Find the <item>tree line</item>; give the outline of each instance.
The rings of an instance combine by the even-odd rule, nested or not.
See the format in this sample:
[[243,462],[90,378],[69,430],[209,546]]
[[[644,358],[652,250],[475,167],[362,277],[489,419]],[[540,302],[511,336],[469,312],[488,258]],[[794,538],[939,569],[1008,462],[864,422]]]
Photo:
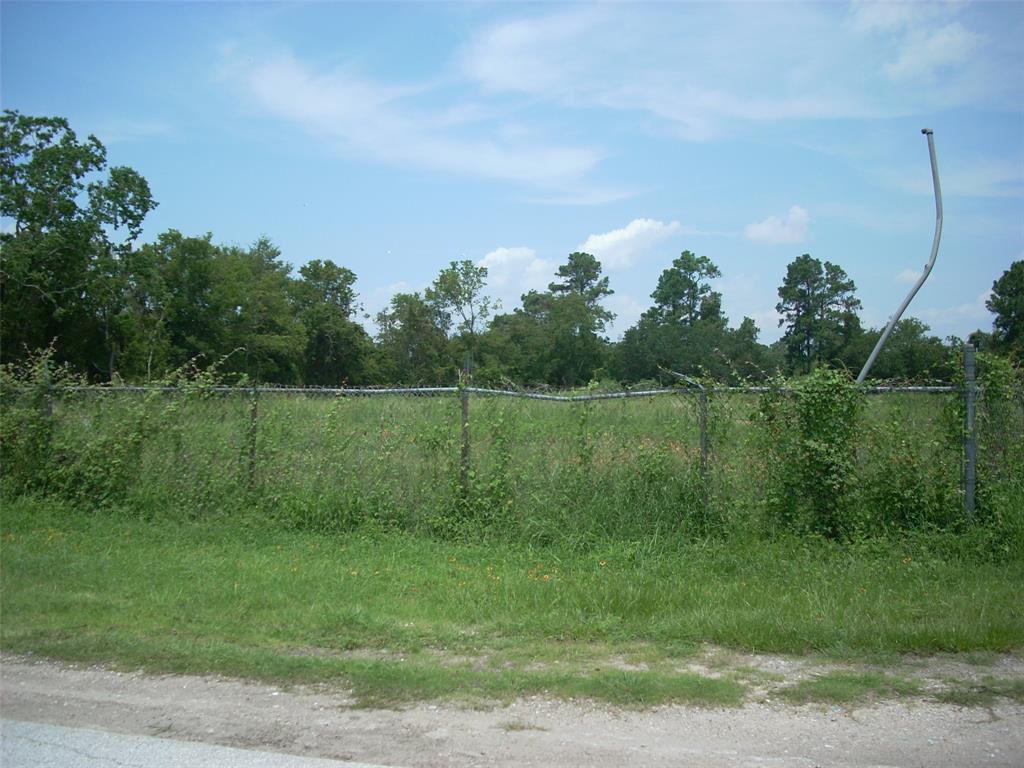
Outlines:
[[[748,316],[732,327],[711,282],[722,274],[712,259],[685,250],[659,275],[650,306],[617,343],[606,339],[607,324],[615,318],[603,303],[613,292],[598,260],[589,253],[570,253],[545,291],[530,290],[511,312],[499,312],[487,292],[487,269],[466,260],[450,262],[424,292],[398,293],[375,318],[378,333],[372,337],[360,322],[355,273],[329,259],[310,260],[295,272],[266,236],[247,247],[216,244],[211,234],[195,237],[170,229],[150,243],[139,243],[145,217],[157,204],[145,179],[130,167],[107,167],[105,147],[93,136],[80,140],[63,117],[28,117],[7,109],[0,121],[0,176],[4,225],[0,242],[0,361],[15,364],[35,351],[52,345],[57,358],[97,381],[149,381],[196,359],[218,364],[223,374],[282,384],[347,385],[452,383],[467,370],[476,381],[525,385],[576,386],[598,378],[630,383],[661,378],[667,369],[734,382],[760,379],[776,372],[805,373],[822,364],[859,369],[882,331],[861,326],[855,282],[838,265],[803,254],[790,263],[778,291],[783,338],[771,345],[760,344],[757,324]],[[901,320],[872,373],[875,377],[910,381],[950,378],[950,352],[961,340],[937,338],[918,319]],[[1024,355],[1024,262],[1016,261],[995,283],[988,307],[997,315],[992,332],[972,334],[971,341],[1021,359]]]

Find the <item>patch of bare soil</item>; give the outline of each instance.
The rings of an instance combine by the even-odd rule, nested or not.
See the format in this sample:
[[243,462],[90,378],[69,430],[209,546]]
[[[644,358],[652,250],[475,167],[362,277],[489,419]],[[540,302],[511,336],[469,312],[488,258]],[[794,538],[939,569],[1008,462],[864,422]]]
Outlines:
[[[855,708],[815,705],[796,707],[754,696],[751,702],[737,709],[707,709],[672,706],[637,712],[589,702],[563,702],[534,697],[488,708],[467,708],[445,703],[418,704],[399,711],[357,709],[346,691],[316,687],[288,689],[219,677],[159,676],[94,667],[74,667],[31,657],[0,657],[0,713],[4,718],[99,729],[398,766],[723,766],[727,768],[757,766],[1024,766],[1024,706],[1003,699],[986,708],[962,708],[919,699],[882,702]],[[925,681],[972,680],[992,676],[1020,678],[1024,665],[1017,657],[996,656],[980,659],[943,657],[900,663],[893,671]],[[843,665],[819,665],[807,660],[712,651],[693,662],[695,671],[796,679]]]

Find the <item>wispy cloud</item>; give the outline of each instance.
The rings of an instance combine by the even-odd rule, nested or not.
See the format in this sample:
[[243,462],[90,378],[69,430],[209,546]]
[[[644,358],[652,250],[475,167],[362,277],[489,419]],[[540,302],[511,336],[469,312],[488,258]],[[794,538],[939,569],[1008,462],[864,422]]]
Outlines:
[[[803,56],[813,47],[815,69],[842,70],[822,43],[828,18],[806,5],[787,13],[784,26],[777,15],[755,6],[715,14],[694,7],[691,23],[681,24],[670,8],[635,14],[611,6],[587,7],[500,22],[483,30],[465,46],[460,57],[462,72],[488,92],[529,94],[570,107],[595,107],[648,113],[669,122],[683,139],[702,141],[715,137],[731,119],[754,121],[812,117],[865,116],[866,107],[847,93],[844,83],[826,73],[810,80],[807,75],[811,70]],[[746,54],[724,65],[720,51],[740,47]],[[786,41],[795,34],[805,43],[800,57]]]
[[643,218],[634,220],[622,228],[599,234],[591,234],[577,249],[595,256],[606,270],[622,269],[629,266],[656,246],[675,234],[682,232],[683,228],[677,220],[667,223],[652,219]]
[[603,152],[593,147],[555,144],[480,124],[483,114],[472,108],[413,106],[413,97],[422,97],[422,87],[381,83],[341,69],[322,71],[288,53],[255,58],[229,54],[224,75],[258,111],[293,124],[345,154],[371,157],[382,163],[508,181],[552,194],[566,196],[584,191],[586,178],[600,160]]
[[[987,198],[1024,198],[1024,157],[1017,152],[1016,156],[967,156],[953,156],[941,170],[941,185],[944,196],[957,196]],[[923,172],[919,163],[917,168],[888,166],[875,171],[875,175],[883,182],[893,187],[918,194],[933,195],[932,179],[925,163]]]
[[934,7],[921,3],[893,2],[886,0],[854,0],[849,7],[849,22],[852,28],[858,32],[887,31],[903,28],[920,19],[922,13],[930,13]]
[[[1015,66],[1012,51],[988,45],[988,37],[975,29],[965,4],[857,3],[848,9],[828,3],[789,5],[781,15],[773,4],[689,5],[683,15],[676,6],[646,7],[642,14],[620,5],[591,5],[503,20],[481,30],[466,44],[458,58],[461,73],[489,94],[521,94],[570,108],[604,108],[656,117],[684,139],[703,142],[727,134],[738,124],[792,120],[900,116],[927,109],[970,104],[1011,104],[1021,88],[999,85],[1013,78],[992,76],[1007,65]],[[919,89],[920,80],[943,75],[943,88]],[[728,50],[743,50],[743,56],[722,56]]]
[[898,80],[907,80],[917,78],[931,78],[948,67],[964,63],[984,41],[983,36],[970,31],[957,21],[935,30],[915,30],[909,34],[896,60],[884,66],[884,71],[892,78]]
[[914,314],[923,320],[929,321],[937,325],[943,322],[954,319],[975,321],[983,325],[987,323],[991,324],[993,315],[986,307],[986,303],[993,293],[989,290],[978,295],[973,301],[943,308],[923,308]]
[[745,234],[748,239],[754,242],[769,244],[793,244],[802,242],[806,237],[810,221],[808,210],[793,204],[784,218],[776,216],[770,216],[762,221],[749,224],[745,229]]

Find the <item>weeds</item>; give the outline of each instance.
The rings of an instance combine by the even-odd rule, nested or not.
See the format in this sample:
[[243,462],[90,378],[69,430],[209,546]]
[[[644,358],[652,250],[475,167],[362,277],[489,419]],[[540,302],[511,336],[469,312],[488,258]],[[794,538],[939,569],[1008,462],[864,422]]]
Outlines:
[[[954,531],[972,539],[980,556],[1012,560],[1024,549],[1024,457],[1013,434],[1023,416],[1014,370],[993,362],[986,370],[978,526],[970,526],[962,514],[957,474],[962,434],[943,427],[937,396],[888,396],[869,399],[842,374],[824,369],[783,386],[782,381],[760,398],[751,421],[752,397],[681,390],[678,396],[565,404],[473,396],[464,434],[473,448],[466,454],[459,403],[451,398],[306,398],[272,394],[226,395],[217,387],[217,370],[186,367],[167,380],[174,392],[124,393],[73,388],[74,379],[42,358],[1,376],[3,487],[9,495],[47,492],[90,508],[114,508],[146,518],[169,516],[184,519],[257,509],[265,523],[334,535],[350,531],[427,533],[445,540],[488,539],[592,549],[610,541],[797,535],[847,541],[933,530]],[[701,449],[702,420],[708,460]]]
[[841,671],[823,674],[782,689],[777,694],[792,704],[803,704],[811,702],[821,702],[835,704],[850,704],[859,703],[876,698],[893,698],[919,695],[921,691],[920,687],[916,682],[889,674],[877,672],[845,672]]

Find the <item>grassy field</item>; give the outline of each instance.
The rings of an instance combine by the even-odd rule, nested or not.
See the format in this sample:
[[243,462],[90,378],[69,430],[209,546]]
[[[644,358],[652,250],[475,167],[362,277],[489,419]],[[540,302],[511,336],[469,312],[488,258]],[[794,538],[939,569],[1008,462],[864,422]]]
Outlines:
[[[441,697],[501,700],[534,693],[586,697],[632,705],[683,702],[718,705],[740,703],[757,674],[734,671],[713,678],[686,670],[687,662],[708,643],[735,649],[867,659],[951,651],[1007,651],[1024,647],[1024,562],[983,563],[963,555],[964,543],[951,537],[842,545],[796,539],[610,542],[589,552],[552,546],[452,543],[402,533],[326,535],[272,529],[251,517],[188,522],[127,519],[110,513],[90,515],[53,500],[6,500],[2,541],[2,648],[9,652],[29,652],[78,661],[101,661],[165,672],[219,673],[286,682],[331,682],[351,687],[365,705]],[[884,678],[828,679],[786,688],[794,701],[862,694],[903,695],[913,688]],[[989,690],[1020,694],[1019,680],[957,689],[965,698]]]

